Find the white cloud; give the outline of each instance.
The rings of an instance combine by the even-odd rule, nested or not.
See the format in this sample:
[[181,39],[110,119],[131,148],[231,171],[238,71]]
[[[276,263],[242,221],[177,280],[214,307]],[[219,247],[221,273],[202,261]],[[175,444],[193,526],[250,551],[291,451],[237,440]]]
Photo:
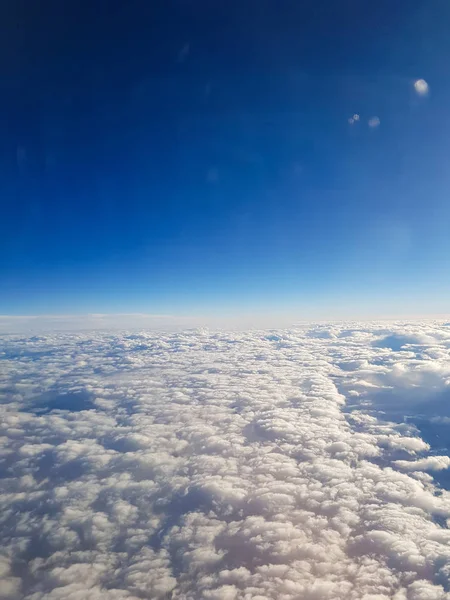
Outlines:
[[[14,335],[2,337],[3,368],[0,372],[0,544],[0,598],[32,600],[136,600],[140,598],[268,600],[344,600],[403,600],[449,600],[450,533],[444,522],[450,518],[450,494],[438,488],[429,472],[449,464],[448,456],[435,456],[412,424],[389,421],[389,403],[404,403],[413,394],[417,403],[446,392],[449,373],[450,330],[443,323],[351,323],[272,331],[231,332],[198,330],[174,333],[56,332],[28,337]],[[438,401],[429,422],[446,423]]]
[[450,457],[446,456],[431,456],[414,461],[398,460],[393,463],[398,467],[404,470],[411,471],[419,471],[426,470],[437,471],[446,469],[450,467]]

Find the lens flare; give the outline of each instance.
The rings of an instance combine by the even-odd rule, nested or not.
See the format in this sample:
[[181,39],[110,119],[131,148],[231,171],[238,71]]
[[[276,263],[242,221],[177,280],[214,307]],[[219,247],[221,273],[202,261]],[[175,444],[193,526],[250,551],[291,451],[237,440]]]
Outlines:
[[419,79],[414,82],[414,86],[415,90],[418,94],[423,96],[428,94],[429,88],[428,83],[423,79]]

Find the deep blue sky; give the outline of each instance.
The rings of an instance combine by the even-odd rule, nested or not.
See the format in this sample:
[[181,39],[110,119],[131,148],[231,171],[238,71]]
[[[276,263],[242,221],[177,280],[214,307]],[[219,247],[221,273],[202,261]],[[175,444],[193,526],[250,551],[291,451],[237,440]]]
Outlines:
[[[0,8],[0,191],[1,195],[0,314],[22,314],[125,311],[182,313],[260,308],[304,311],[320,305],[331,317],[337,304],[370,312],[443,312],[450,303],[450,220],[450,78],[450,5],[447,0],[401,1],[187,1],[8,1]],[[419,77],[429,82],[429,95],[419,96],[413,87]],[[379,117],[379,127],[368,127],[369,118]],[[356,112],[361,119],[351,125],[347,120]]]

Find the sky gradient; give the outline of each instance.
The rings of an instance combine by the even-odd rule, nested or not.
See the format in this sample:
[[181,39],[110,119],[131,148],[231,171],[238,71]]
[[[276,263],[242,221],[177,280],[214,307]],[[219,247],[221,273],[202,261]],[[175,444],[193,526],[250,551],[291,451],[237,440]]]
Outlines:
[[[450,90],[448,79],[450,8],[448,2],[341,2],[235,2],[94,2],[3,3],[1,10],[0,178],[2,211],[0,222],[0,314],[71,314],[87,312],[131,312],[187,314],[234,311],[287,311],[333,318],[343,306],[347,314],[447,313],[450,296],[449,178]],[[419,93],[413,84],[420,78],[428,82],[428,93]]]

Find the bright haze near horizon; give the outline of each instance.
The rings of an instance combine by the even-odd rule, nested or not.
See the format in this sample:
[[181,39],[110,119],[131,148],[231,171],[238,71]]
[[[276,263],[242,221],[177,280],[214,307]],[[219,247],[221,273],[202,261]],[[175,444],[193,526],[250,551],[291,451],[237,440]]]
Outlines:
[[442,314],[449,311],[449,190],[450,88],[446,75],[450,51],[450,8],[447,2],[325,2],[144,2],[60,2],[47,0],[41,3],[6,1],[1,8],[2,47],[0,167],[2,213],[0,243],[1,315],[63,315],[105,313],[166,315],[291,314],[297,318],[343,318]]

